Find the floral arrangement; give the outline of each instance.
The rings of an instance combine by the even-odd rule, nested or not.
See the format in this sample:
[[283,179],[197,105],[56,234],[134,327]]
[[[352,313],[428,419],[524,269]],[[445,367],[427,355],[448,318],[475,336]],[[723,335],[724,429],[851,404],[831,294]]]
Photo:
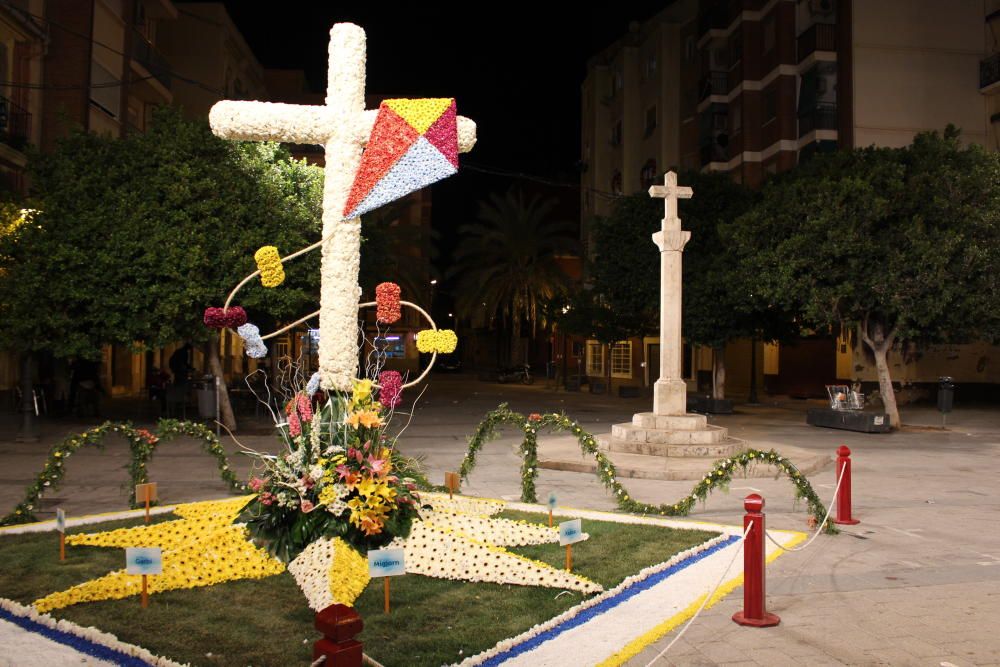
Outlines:
[[24,498],[11,513],[0,518],[0,526],[31,522],[35,520],[33,513],[40,499],[44,494],[57,489],[65,473],[65,463],[80,447],[91,446],[102,450],[104,438],[110,434],[119,435],[127,439],[130,451],[128,469],[130,474],[129,501],[131,506],[136,507],[134,485],[149,482],[147,466],[158,445],[164,441],[180,436],[188,436],[200,442],[204,450],[215,459],[221,476],[231,489],[238,491],[246,490],[246,486],[241,484],[231,469],[224,450],[215,434],[203,424],[173,420],[160,420],[155,434],[143,429],[134,429],[129,422],[108,422],[79,434],[70,436],[52,447],[40,473],[26,491]]
[[228,310],[224,308],[212,307],[205,308],[203,319],[204,324],[210,328],[214,328],[218,329],[227,328],[235,329],[241,326],[247,322],[247,315],[245,310],[239,306],[231,306]]
[[273,288],[281,284],[284,280],[285,276],[280,255],[276,246],[264,246],[256,251],[254,257],[261,275],[261,282],[264,287]]
[[310,608],[318,612],[333,604],[343,604],[351,606],[370,581],[367,562],[355,549],[339,538],[330,539],[320,538],[309,545],[288,565],[288,569],[307,598]]
[[332,393],[322,408],[313,411],[309,394],[299,391],[285,406],[286,421],[278,426],[285,447],[279,455],[253,454],[257,471],[249,487],[258,494],[246,507],[241,516],[256,541],[285,562],[291,561],[310,544],[321,538],[340,538],[361,552],[384,546],[397,537],[406,537],[418,510],[417,478],[411,474],[411,463],[399,455],[385,429],[390,409],[375,399],[376,387],[370,379],[356,380],[351,394]]
[[422,353],[436,353],[447,354],[453,352],[457,347],[458,339],[454,331],[445,329],[446,330],[425,330],[418,332],[416,340],[418,351]]
[[[774,466],[794,484],[796,497],[806,501],[810,514],[819,523],[826,517],[826,508],[807,479],[791,461],[774,450],[767,451],[748,449],[738,455],[717,461],[711,470],[694,487],[691,493],[675,502],[658,505],[643,503],[635,500],[617,478],[615,467],[608,457],[599,449],[595,438],[575,421],[561,413],[533,414],[528,417],[510,410],[507,404],[501,404],[498,408],[488,413],[478,426],[469,442],[469,448],[459,469],[460,476],[465,480],[475,467],[476,456],[486,442],[495,437],[497,428],[504,423],[522,429],[524,437],[519,448],[522,459],[521,479],[522,487],[522,502],[537,502],[535,483],[538,474],[537,433],[540,428],[548,428],[554,431],[567,431],[575,435],[582,451],[596,459],[598,479],[613,494],[620,509],[631,513],[667,516],[687,516],[698,501],[704,502],[712,491],[727,488],[734,474],[760,464]],[[829,533],[837,533],[836,529],[829,521],[823,528]]]
[[[246,501],[246,497],[178,506],[174,512],[183,518],[158,524],[91,534],[70,535],[66,544],[124,548],[138,544],[163,548],[163,574],[149,578],[148,584],[150,593],[208,586],[230,581],[268,577],[284,571],[286,566],[249,542],[246,527],[231,523]],[[141,587],[141,575],[129,575],[123,570],[116,570],[104,576],[43,597],[33,603],[35,608],[43,613],[82,602],[124,598],[139,594]]]
[[376,305],[377,309],[376,314],[377,321],[388,324],[392,324],[398,321],[401,317],[400,297],[401,291],[399,285],[391,282],[384,282],[377,285],[375,289],[376,297]]

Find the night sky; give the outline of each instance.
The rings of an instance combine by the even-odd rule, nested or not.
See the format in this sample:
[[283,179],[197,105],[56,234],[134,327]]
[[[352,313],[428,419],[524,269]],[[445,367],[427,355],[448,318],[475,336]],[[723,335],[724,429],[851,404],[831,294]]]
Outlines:
[[[587,59],[625,33],[631,20],[646,20],[671,1],[602,3],[597,7],[560,2],[560,9],[544,3],[467,3],[467,13],[457,13],[458,4],[353,2],[349,3],[286,2],[264,4],[232,0],[223,3],[264,67],[304,69],[316,90],[325,90],[328,32],[333,22],[353,22],[366,29],[368,41],[367,89],[370,93],[412,97],[456,97],[459,113],[478,122],[478,142],[473,152],[462,157],[461,173],[433,187],[433,226],[440,231],[444,264],[455,239],[449,232],[476,215],[476,202],[490,192],[504,192],[513,185],[562,200],[559,212],[565,218],[579,218],[579,177],[580,91]],[[485,173],[481,170],[528,174],[528,179]],[[539,181],[562,183],[570,187],[547,187]]]

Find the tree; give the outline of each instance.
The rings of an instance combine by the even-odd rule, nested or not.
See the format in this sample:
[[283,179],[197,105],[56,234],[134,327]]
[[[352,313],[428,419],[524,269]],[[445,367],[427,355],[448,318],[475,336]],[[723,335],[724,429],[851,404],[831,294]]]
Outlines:
[[[279,145],[229,142],[214,137],[205,122],[186,122],[174,110],[159,110],[149,131],[118,140],[78,132],[63,140],[52,154],[32,156],[33,184],[40,211],[32,223],[0,238],[0,252],[7,269],[0,278],[0,345],[27,352],[48,350],[57,356],[99,357],[102,345],[111,343],[157,347],[181,340],[207,343],[211,372],[222,376],[217,334],[201,323],[204,307],[222,304],[231,288],[255,268],[253,253],[260,245],[276,245],[286,254],[318,239],[323,171],[294,160]],[[255,282],[244,288],[233,304],[244,306],[263,331],[277,320],[297,317],[312,308],[318,293],[318,252],[286,265],[287,283],[270,291]],[[236,426],[225,393],[221,409],[227,426]]]
[[1000,336],[1000,157],[975,145],[961,146],[956,128],[950,127],[943,133],[918,134],[911,146],[902,149],[868,148],[821,155],[765,186],[761,203],[731,226],[745,251],[745,268],[758,276],[761,293],[801,315],[803,323],[826,328],[857,328],[861,340],[874,358],[884,407],[894,427],[900,424],[887,356],[893,346],[903,341],[923,345],[942,342],[959,343],[978,339],[996,341]]
[[[713,385],[715,398],[724,398],[725,359],[724,352],[727,343],[741,338],[776,339],[784,335],[787,318],[754,295],[753,277],[741,271],[731,236],[720,231],[730,222],[746,212],[754,201],[754,193],[723,174],[682,173],[678,181],[693,188],[694,198],[681,202],[682,228],[692,231],[683,254],[683,334],[688,344],[712,347],[714,355]],[[662,228],[663,202],[641,192],[617,200],[610,216],[596,219],[594,225],[594,245],[597,250],[591,272],[594,289],[626,324],[632,337],[659,332],[660,257],[651,239],[652,234]]]
[[503,196],[493,194],[480,204],[477,222],[460,226],[458,230],[461,239],[455,252],[455,263],[449,274],[457,277],[456,307],[468,317],[484,309],[491,314],[497,314],[502,322],[510,326],[513,343],[524,322],[534,333],[542,318],[542,303],[556,295],[567,282],[567,277],[555,260],[561,254],[568,254],[577,252],[576,227],[574,223],[552,218],[555,200],[543,200],[537,196],[528,197],[519,190],[512,189]]

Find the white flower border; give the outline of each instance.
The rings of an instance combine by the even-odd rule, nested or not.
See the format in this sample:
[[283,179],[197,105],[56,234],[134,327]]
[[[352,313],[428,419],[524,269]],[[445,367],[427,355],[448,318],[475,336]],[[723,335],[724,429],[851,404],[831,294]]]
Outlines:
[[[87,525],[142,517],[146,514],[144,509],[90,515],[66,519],[66,528],[72,528]],[[52,519],[28,524],[0,527],[0,539],[4,536],[56,531],[56,521]],[[149,512],[151,516],[171,513],[176,509],[176,505],[152,507]]]
[[616,587],[582,602],[563,613],[535,626],[520,634],[500,641],[492,648],[468,658],[452,667],[472,667],[483,663],[529,640],[570,620],[589,608],[596,606],[617,595],[650,576],[674,566],[681,562],[730,539],[731,535],[723,533],[703,543],[678,553],[666,561],[646,568],[634,575],[627,577]]
[[[115,635],[99,630],[93,627],[84,627],[66,620],[58,620],[48,614],[40,614],[32,608],[5,598],[0,598],[0,608],[13,615],[25,618],[52,629],[75,636],[90,642],[142,660],[154,667],[189,667],[189,665],[173,661],[167,658],[158,656],[146,649],[139,646],[120,641]],[[61,644],[57,639],[46,638]],[[34,634],[31,630],[24,629],[24,631]]]

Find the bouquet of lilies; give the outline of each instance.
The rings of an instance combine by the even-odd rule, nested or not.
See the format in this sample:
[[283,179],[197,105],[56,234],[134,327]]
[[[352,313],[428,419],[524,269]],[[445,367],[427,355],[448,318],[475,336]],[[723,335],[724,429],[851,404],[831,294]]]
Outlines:
[[322,537],[341,538],[362,552],[387,545],[395,538],[408,536],[412,520],[418,515],[419,501],[415,464],[397,453],[394,439],[385,432],[392,411],[376,400],[377,388],[370,379],[356,380],[351,394],[332,393],[321,407],[314,409],[312,397],[305,391],[299,391],[287,403],[278,430],[284,445],[282,453],[275,455],[247,451],[255,460],[255,473],[249,485],[257,495],[243,510],[238,520],[246,523],[255,542],[287,563],[312,542]]

